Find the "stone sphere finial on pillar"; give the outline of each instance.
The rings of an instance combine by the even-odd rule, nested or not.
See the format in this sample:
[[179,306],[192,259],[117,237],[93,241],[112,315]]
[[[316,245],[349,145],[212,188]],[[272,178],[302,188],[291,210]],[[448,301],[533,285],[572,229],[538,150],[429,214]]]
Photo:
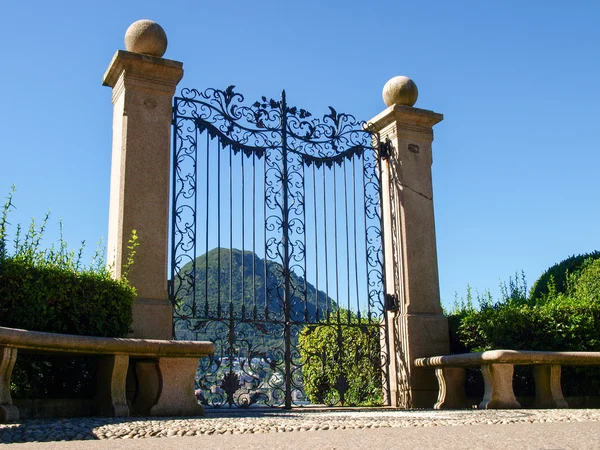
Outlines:
[[409,78],[405,76],[397,76],[390,79],[385,85],[382,92],[383,100],[387,106],[398,105],[412,106],[416,103],[418,96],[418,90],[416,84]]
[[137,21],[130,25],[125,34],[125,46],[127,51],[158,57],[162,57],[167,49],[167,37],[163,28],[158,23],[146,19]]

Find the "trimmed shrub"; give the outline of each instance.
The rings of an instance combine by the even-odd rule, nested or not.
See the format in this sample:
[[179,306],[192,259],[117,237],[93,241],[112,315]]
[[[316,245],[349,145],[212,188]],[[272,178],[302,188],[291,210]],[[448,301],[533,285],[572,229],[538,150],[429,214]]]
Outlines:
[[[568,274],[565,281],[566,293],[557,293],[552,291],[535,302],[519,301],[509,298],[494,304],[484,305],[479,311],[475,310],[467,313],[461,318],[457,333],[459,341],[471,351],[482,351],[496,349],[563,351],[600,351],[600,259],[590,258],[581,264],[580,272]],[[563,372],[563,390],[566,395],[600,395],[600,370],[596,368],[564,367]],[[515,390],[518,395],[533,395],[533,386],[529,369],[520,369],[515,371]]]
[[67,268],[48,265],[37,265],[20,257],[0,259],[0,325],[14,328],[81,335],[124,337],[129,331],[132,320],[132,303],[136,293],[125,281],[112,279],[107,273],[77,272]]
[[302,371],[305,393],[311,402],[320,404],[354,406],[377,406],[382,404],[382,373],[380,347],[380,327],[368,325],[365,319],[360,321],[353,315],[349,325],[306,325],[299,336],[300,353],[303,362]]
[[[106,268],[102,255],[98,251],[90,267],[84,267],[81,263],[82,250],[77,253],[68,250],[62,236],[58,246],[45,250],[39,249],[49,215],[37,227],[34,219],[26,233],[17,225],[13,242],[15,247],[11,253],[8,247],[7,218],[11,208],[13,187],[0,217],[0,326],[40,331],[95,336],[124,337],[129,333],[132,320],[132,304],[136,294],[135,289],[125,280],[114,280]],[[36,355],[20,355],[13,373],[11,389],[16,397],[88,396],[93,390],[93,378],[94,370],[91,358],[79,357],[47,357]],[[133,257],[137,243],[137,238],[134,232],[130,245]]]

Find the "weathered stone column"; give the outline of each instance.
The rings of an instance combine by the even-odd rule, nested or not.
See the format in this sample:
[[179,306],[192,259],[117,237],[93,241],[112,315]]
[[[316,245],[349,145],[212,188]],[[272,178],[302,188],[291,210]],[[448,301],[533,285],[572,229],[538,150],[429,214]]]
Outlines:
[[166,34],[158,24],[144,19],[131,25],[125,36],[126,51],[118,50],[103,78],[103,85],[112,87],[113,119],[113,139],[107,260],[115,277],[120,277],[128,256],[127,246],[133,230],[137,230],[139,247],[128,277],[138,294],[133,309],[133,337],[167,339],[172,338],[172,311],[167,292],[167,265],[168,247],[170,159],[172,100],[177,85],[183,75],[182,63],[162,58],[167,46]]
[[384,252],[386,268],[386,292],[395,296],[398,310],[388,312],[388,337],[390,345],[390,390],[389,395],[392,405],[398,407],[433,407],[437,397],[437,383],[433,370],[415,368],[412,363],[415,358],[446,354],[450,351],[447,321],[443,314],[440,302],[431,171],[432,157],[433,125],[443,120],[443,115],[412,107],[418,96],[416,85],[407,77],[394,77],[383,88],[383,97],[388,108],[369,122],[374,132],[378,132],[388,156],[382,163],[383,231],[385,247]]

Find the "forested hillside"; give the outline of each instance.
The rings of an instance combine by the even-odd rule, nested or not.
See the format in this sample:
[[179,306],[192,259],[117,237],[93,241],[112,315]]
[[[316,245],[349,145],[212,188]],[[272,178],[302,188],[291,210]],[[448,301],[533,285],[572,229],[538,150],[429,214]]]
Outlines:
[[[282,322],[284,318],[284,288],[283,267],[277,262],[262,259],[251,251],[230,250],[225,248],[216,248],[196,259],[195,270],[191,261],[180,270],[175,280],[175,291],[178,301],[176,316],[190,317],[192,321],[179,320],[176,324],[177,339],[193,339],[194,332],[189,329],[195,327],[194,322],[202,323],[208,320],[226,320],[232,315],[237,320],[251,321]],[[335,302],[322,291],[317,291],[313,285],[292,271],[290,279],[290,317],[292,322],[301,323],[313,323],[321,321],[335,310]]]

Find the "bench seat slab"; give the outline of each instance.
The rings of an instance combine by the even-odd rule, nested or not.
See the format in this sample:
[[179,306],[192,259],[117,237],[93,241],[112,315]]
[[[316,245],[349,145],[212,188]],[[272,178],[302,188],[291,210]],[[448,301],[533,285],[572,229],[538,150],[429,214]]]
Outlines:
[[483,364],[481,367],[482,374],[484,379],[485,389],[483,400],[479,405],[479,409],[512,409],[521,408],[520,404],[516,399],[513,389],[513,376],[514,368],[513,364]]
[[535,393],[534,408],[568,408],[568,405],[563,396],[561,385],[561,366],[557,364],[551,365],[535,365],[533,369],[535,384]]
[[434,409],[463,409],[469,407],[469,403],[465,393],[466,369],[458,367],[446,367],[442,368],[436,368],[435,371],[439,387],[438,398],[437,402],[434,406]]
[[150,416],[196,416],[205,414],[202,406],[198,404],[194,392],[194,386],[195,376],[198,366],[199,357],[192,357],[188,358],[158,358],[158,369],[160,380],[160,391],[157,404],[150,409]]
[[8,347],[0,347],[0,423],[5,422],[13,422],[19,420],[19,411],[12,403],[12,399],[10,393],[10,383],[12,373],[17,356],[17,349]]

